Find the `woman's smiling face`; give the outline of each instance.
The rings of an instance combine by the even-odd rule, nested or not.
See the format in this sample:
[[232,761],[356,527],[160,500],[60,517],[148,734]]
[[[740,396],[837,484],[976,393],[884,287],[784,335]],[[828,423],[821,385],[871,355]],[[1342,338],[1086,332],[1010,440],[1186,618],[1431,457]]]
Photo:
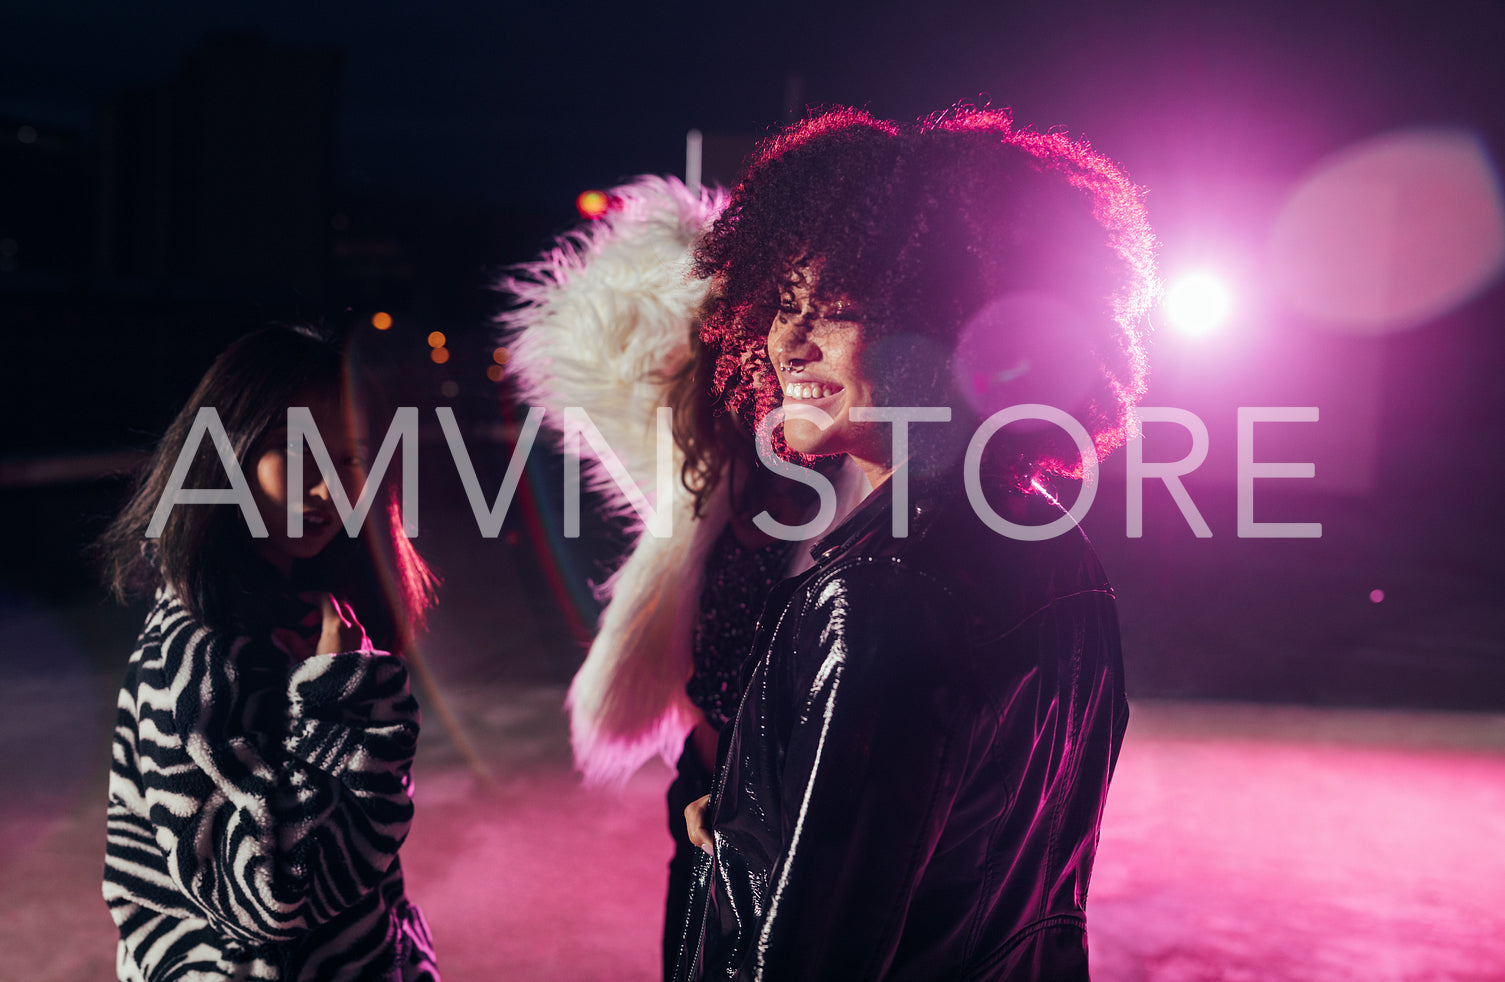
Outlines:
[[[313,559],[344,529],[331,495],[327,480],[312,454],[305,454],[302,442],[292,443],[286,426],[279,426],[268,432],[252,451],[252,459],[247,468],[251,493],[269,533],[266,538],[252,540],[256,552],[287,576],[295,560]],[[350,501],[356,502],[366,483],[365,462],[367,436],[363,429],[352,429],[338,401],[314,392],[301,392],[295,405],[307,405]],[[286,533],[290,504],[287,477],[289,455],[303,454],[302,535],[294,539]]]
[[825,429],[808,419],[788,417],[784,425],[785,439],[792,450],[811,455],[849,454],[860,462],[885,463],[888,449],[886,435],[874,424],[853,422],[850,417],[851,408],[873,406],[874,391],[863,362],[864,330],[854,303],[845,299],[828,299],[819,297],[816,272],[809,263],[800,263],[780,285],[779,306],[768,336],[768,352],[781,387],[784,407],[807,406],[826,412],[833,420]]

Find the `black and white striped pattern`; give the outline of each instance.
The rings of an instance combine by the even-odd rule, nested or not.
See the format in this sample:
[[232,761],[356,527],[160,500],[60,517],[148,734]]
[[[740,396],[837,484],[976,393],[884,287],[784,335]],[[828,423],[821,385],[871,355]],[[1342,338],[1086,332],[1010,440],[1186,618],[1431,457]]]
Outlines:
[[397,853],[413,815],[409,776],[418,730],[418,712],[402,661],[389,655],[349,653],[316,656],[295,664],[266,640],[227,636],[197,624],[172,594],[162,590],[147,621],[121,689],[113,746],[104,895],[121,934],[116,966],[121,980],[273,979],[390,980],[437,979],[430,936],[419,910],[406,901]]

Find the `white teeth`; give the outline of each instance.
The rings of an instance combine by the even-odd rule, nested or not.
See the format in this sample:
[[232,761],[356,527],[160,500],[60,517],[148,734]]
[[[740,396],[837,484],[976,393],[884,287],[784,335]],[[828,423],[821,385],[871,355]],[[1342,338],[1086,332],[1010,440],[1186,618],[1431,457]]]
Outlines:
[[800,400],[810,400],[827,397],[841,391],[841,387],[820,383],[804,383],[792,382],[785,385],[784,394],[786,398]]

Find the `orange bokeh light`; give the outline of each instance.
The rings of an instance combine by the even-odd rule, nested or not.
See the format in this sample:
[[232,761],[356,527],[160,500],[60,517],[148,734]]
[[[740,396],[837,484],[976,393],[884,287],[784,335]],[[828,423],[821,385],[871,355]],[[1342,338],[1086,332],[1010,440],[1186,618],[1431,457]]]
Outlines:
[[371,316],[371,323],[374,328],[381,331],[385,331],[391,328],[393,321],[391,315],[385,312],[377,312]]
[[449,360],[450,356],[449,350],[441,345],[434,347],[430,354],[431,360],[436,364],[444,364]]
[[427,340],[430,347],[437,349],[443,348],[446,343],[446,337],[443,332],[437,331],[433,331],[428,335]]
[[594,220],[602,218],[608,211],[610,207],[610,199],[608,195],[598,190],[587,190],[578,195],[576,201],[577,209],[581,216],[587,219]]
[[492,355],[493,361],[498,365],[505,365],[508,361],[510,357],[510,351],[504,346],[495,348]]
[[505,377],[505,370],[499,365],[492,365],[487,367],[486,372],[487,378],[494,382],[499,382]]

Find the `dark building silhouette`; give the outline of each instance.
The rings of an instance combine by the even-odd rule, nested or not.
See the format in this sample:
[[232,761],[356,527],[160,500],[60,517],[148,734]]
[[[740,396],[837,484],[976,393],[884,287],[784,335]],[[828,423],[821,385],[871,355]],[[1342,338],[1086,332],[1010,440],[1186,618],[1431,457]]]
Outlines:
[[341,56],[331,48],[273,44],[251,34],[209,38],[191,57],[175,79],[163,86],[131,95],[102,116],[99,127],[98,226],[96,260],[102,272],[187,276],[212,284],[255,284],[259,292],[293,291],[311,301],[322,295],[327,277],[329,220],[333,211],[337,90]]

